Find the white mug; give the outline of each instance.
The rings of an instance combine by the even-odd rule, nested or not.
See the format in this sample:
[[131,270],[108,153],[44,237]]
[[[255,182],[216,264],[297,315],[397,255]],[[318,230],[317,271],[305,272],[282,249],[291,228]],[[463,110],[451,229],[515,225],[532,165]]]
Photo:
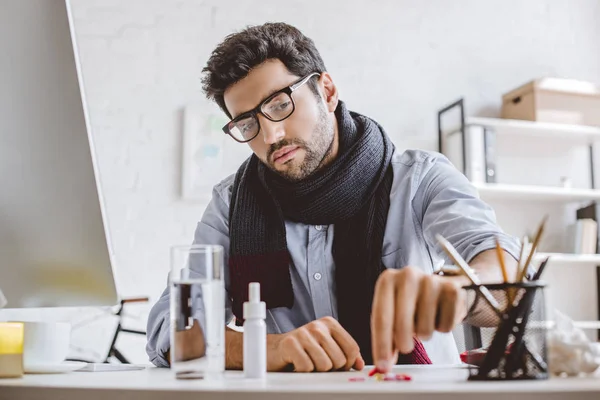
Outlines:
[[68,354],[71,334],[71,324],[62,322],[23,322],[24,326],[24,337],[23,362],[25,370],[36,366],[49,365],[55,365],[59,364],[65,360]]

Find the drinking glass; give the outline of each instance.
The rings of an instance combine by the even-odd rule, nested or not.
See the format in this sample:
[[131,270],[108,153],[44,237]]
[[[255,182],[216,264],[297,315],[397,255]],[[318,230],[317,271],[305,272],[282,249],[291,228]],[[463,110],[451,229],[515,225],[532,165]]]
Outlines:
[[171,367],[177,379],[204,379],[221,376],[225,368],[225,316],[224,255],[222,246],[195,244],[194,245],[172,246],[171,251],[171,266],[169,278],[170,294],[170,320],[171,324],[170,341],[170,359]]

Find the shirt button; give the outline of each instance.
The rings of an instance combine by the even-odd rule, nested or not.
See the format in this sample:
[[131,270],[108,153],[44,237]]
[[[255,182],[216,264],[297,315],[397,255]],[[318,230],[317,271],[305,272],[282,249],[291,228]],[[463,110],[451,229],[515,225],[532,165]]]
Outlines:
[[322,225],[316,225],[315,228],[316,230],[320,231],[324,230],[325,227]]
[[315,280],[319,281],[322,277],[322,275],[321,274],[317,272],[317,274],[316,272],[313,276]]

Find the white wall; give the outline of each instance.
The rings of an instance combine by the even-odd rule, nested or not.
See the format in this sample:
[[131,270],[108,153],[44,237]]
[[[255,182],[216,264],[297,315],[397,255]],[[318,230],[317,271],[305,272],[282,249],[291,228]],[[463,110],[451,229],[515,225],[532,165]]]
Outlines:
[[[150,295],[155,299],[164,288],[168,266],[168,245],[189,242],[205,204],[184,203],[179,197],[181,138],[181,110],[187,104],[202,98],[199,81],[200,72],[211,50],[226,35],[247,25],[271,21],[285,21],[297,26],[315,41],[348,107],[378,119],[399,146],[436,149],[436,111],[461,96],[465,96],[469,115],[498,115],[502,93],[535,77],[558,76],[600,82],[600,2],[596,0],[556,0],[431,1],[303,0],[274,1],[190,0],[185,1],[147,0],[71,0],[89,108],[109,217],[109,227],[116,253],[119,288],[123,296]],[[144,360],[143,340],[131,339],[127,352],[137,360]],[[143,327],[144,309],[140,311],[140,320],[131,324]]]

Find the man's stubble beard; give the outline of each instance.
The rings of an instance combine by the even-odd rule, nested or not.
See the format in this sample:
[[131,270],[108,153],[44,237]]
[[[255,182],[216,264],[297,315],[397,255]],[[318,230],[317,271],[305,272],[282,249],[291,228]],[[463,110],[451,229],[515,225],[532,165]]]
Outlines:
[[[321,168],[330,155],[333,147],[334,137],[334,130],[333,123],[329,120],[324,105],[319,104],[319,116],[318,121],[313,133],[311,142],[307,142],[303,140],[297,139],[290,140],[284,139],[271,147],[268,154],[268,159],[271,159],[271,154],[279,149],[289,145],[297,145],[305,151],[305,156],[301,165],[290,170],[282,171],[278,171],[271,163],[267,164],[270,169],[290,182],[298,182],[308,177]],[[290,162],[294,162],[293,158]]]

